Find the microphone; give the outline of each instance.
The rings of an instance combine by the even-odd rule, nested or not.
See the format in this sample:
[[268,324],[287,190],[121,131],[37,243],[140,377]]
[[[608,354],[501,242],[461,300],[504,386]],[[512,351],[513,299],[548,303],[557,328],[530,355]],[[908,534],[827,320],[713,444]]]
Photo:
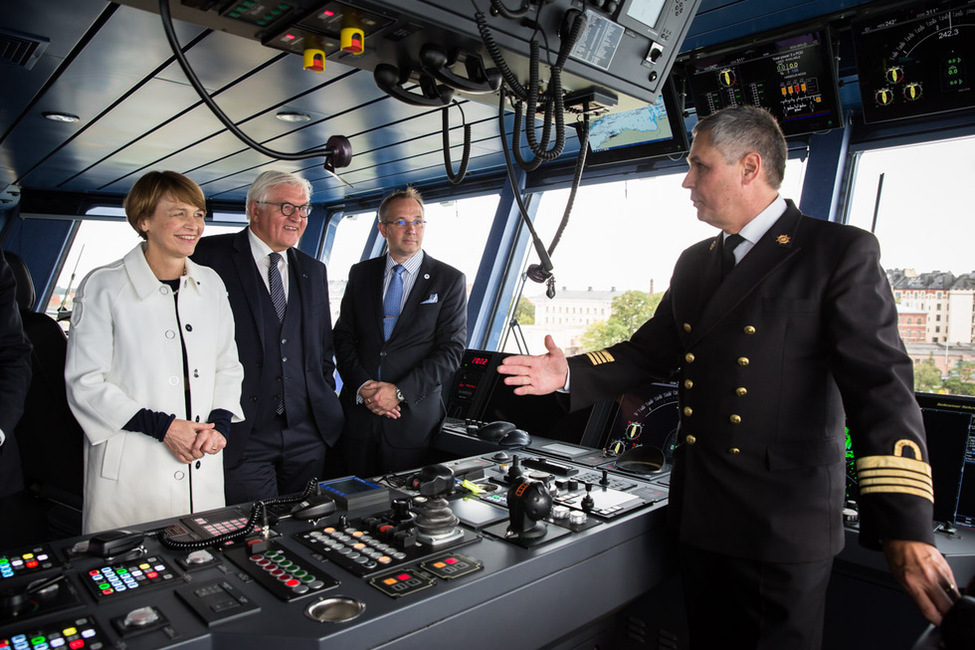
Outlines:
[[544,283],[552,277],[552,273],[554,266],[543,243],[539,239],[533,228],[529,231],[532,237],[533,243],[541,263],[529,265],[526,272],[527,276],[533,281],[537,283]]

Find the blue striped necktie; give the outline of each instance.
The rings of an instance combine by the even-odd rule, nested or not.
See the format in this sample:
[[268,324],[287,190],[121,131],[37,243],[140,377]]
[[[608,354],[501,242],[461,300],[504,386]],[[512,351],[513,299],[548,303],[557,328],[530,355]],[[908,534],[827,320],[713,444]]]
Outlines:
[[274,252],[269,254],[270,263],[268,273],[270,296],[279,320],[283,321],[285,313],[287,301],[280,272],[278,266],[281,257],[280,253]]
[[402,273],[406,270],[402,265],[398,264],[391,269],[393,273],[384,300],[384,318],[383,322],[384,334],[384,339],[388,340],[393,330],[399,315],[400,311],[403,293],[403,282]]

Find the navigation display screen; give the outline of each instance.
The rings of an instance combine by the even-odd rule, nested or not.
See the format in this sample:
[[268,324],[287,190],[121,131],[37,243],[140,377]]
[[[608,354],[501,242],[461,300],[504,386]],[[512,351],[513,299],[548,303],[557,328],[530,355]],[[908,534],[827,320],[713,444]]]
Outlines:
[[842,113],[839,105],[835,66],[827,29],[759,42],[690,59],[689,80],[698,117],[703,118],[723,108],[748,104],[766,108],[775,116],[786,136],[819,132],[842,126]]

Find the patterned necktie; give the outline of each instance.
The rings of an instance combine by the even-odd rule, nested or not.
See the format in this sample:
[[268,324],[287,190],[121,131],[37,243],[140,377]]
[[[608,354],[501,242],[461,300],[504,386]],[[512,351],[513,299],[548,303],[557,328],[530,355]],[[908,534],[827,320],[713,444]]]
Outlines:
[[285,313],[287,301],[280,272],[278,266],[281,257],[280,253],[274,252],[269,254],[270,264],[268,271],[268,276],[270,295],[273,304],[279,321],[283,321]]
[[745,240],[740,234],[733,234],[725,237],[722,248],[721,273],[722,279],[726,277],[729,272],[733,269],[736,263],[734,252],[737,247]]
[[402,273],[406,270],[402,265],[398,264],[392,268],[393,273],[384,300],[384,318],[383,322],[384,334],[384,339],[388,340],[393,330],[399,315],[401,306],[403,291],[403,282]]

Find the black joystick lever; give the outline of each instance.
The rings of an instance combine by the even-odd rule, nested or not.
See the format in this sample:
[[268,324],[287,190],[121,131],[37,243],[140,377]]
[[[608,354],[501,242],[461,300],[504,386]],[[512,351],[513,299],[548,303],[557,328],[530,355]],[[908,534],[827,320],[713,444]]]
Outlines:
[[586,494],[582,500],[581,504],[583,511],[587,513],[591,513],[594,507],[594,501],[591,495],[592,484],[587,482],[586,485]]
[[600,485],[605,487],[609,485],[608,470],[604,469],[602,469],[602,476],[600,481]]
[[529,481],[514,483],[507,493],[507,503],[509,511],[509,524],[506,531],[506,537],[527,540],[535,540],[543,538],[547,532],[547,527],[544,521],[539,521],[551,513],[553,500],[551,495],[542,483]]
[[507,473],[506,478],[509,484],[513,484],[519,481],[525,475],[524,469],[521,464],[520,459],[518,455],[514,455],[512,463]]

